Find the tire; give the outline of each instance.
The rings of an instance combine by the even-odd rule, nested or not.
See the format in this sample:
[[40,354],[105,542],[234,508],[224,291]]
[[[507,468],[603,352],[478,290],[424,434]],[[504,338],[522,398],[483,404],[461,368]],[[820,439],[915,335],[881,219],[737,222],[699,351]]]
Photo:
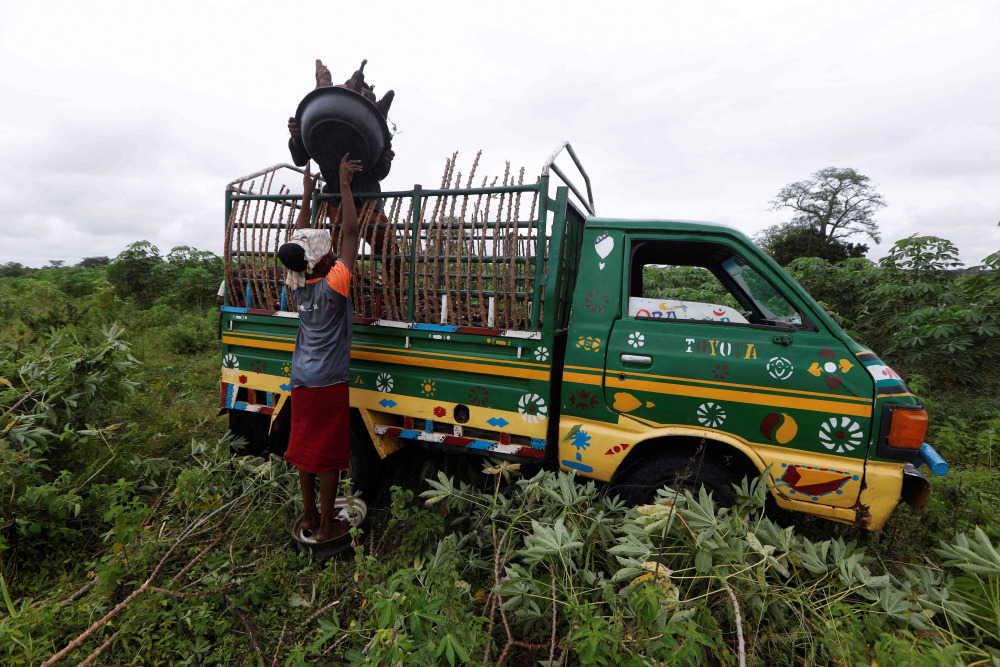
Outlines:
[[268,441],[268,448],[270,453],[280,458],[283,458],[289,444],[291,430],[290,409],[285,408],[275,417],[271,425],[271,432]]
[[350,466],[348,471],[354,490],[368,505],[372,506],[381,489],[382,485],[384,468],[383,461],[375,449],[367,430],[358,413],[352,412],[350,432]]
[[262,414],[230,409],[228,413],[229,421],[229,430],[235,435],[244,439],[247,444],[242,449],[231,445],[231,450],[234,456],[243,456],[247,455],[260,456],[266,456],[269,445],[270,416]]
[[666,486],[679,491],[691,491],[696,497],[702,484],[710,492],[717,503],[724,506],[730,506],[736,503],[736,495],[732,485],[741,481],[744,474],[733,466],[726,466],[703,454],[681,453],[665,453],[641,458],[632,463],[614,479],[609,490],[610,495],[617,495],[630,506],[652,503],[657,490]]

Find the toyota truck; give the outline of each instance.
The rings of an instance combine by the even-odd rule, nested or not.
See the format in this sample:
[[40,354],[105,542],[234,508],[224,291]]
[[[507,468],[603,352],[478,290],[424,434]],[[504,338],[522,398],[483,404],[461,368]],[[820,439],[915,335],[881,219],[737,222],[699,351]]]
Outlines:
[[[921,513],[931,491],[919,464],[948,467],[924,441],[928,416],[902,379],[871,350],[855,342],[811,296],[740,231],[723,225],[668,219],[626,219],[596,215],[590,181],[571,146],[566,142],[545,163],[533,183],[513,174],[479,187],[457,175],[452,157],[439,187],[361,195],[361,245],[352,296],[354,314],[350,380],[352,475],[364,493],[373,493],[373,471],[397,450],[416,447],[467,457],[488,457],[564,470],[601,482],[631,503],[650,502],[657,488],[706,486],[722,502],[735,500],[733,482],[766,473],[775,503],[787,509],[878,530],[902,500]],[[250,453],[283,452],[291,409],[289,372],[299,322],[274,252],[287,238],[300,196],[277,184],[300,173],[291,165],[278,165],[232,181],[226,189],[226,304],[221,307],[221,376],[219,414],[228,413],[232,430],[247,438]],[[313,225],[330,227],[336,243],[338,214],[325,195],[315,194]]]

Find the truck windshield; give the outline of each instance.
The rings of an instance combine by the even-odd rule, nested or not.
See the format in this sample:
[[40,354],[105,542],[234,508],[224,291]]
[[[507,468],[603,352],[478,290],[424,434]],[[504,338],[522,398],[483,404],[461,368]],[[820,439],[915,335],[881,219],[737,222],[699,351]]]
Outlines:
[[765,318],[772,321],[801,327],[801,317],[797,310],[765,279],[755,270],[736,256],[732,256],[721,262],[721,266],[755,303]]

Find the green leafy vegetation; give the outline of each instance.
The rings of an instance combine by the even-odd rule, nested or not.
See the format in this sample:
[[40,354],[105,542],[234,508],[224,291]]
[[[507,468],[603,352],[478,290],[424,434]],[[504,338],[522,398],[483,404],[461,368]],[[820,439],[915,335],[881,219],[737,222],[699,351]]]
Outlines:
[[739,309],[740,305],[723,285],[718,278],[705,268],[694,266],[668,266],[646,265],[643,270],[643,296],[648,298],[678,300],[717,304]]
[[984,260],[984,265],[958,271],[957,250],[949,241],[933,236],[912,236],[896,242],[888,255],[877,264],[865,259],[851,259],[835,265],[818,258],[801,258],[791,263],[787,269],[807,291],[833,311],[855,339],[873,348],[898,371],[906,375],[917,373],[929,377],[935,385],[987,387],[995,381],[1000,362],[1000,253],[993,253]]
[[[901,507],[879,535],[819,520],[783,525],[763,511],[767,490],[761,479],[743,481],[736,506],[722,509],[709,494],[661,491],[652,505],[629,509],[598,486],[562,473],[527,471],[499,461],[470,470],[469,461],[395,455],[393,487],[370,501],[368,525],[346,556],[324,562],[290,547],[288,528],[299,510],[296,472],[280,460],[231,456],[232,438],[214,412],[218,399],[217,311],[210,305],[222,275],[219,259],[180,248],[162,258],[153,246],[136,244],[106,266],[48,267],[0,279],[0,665],[93,663],[115,665],[309,665],[610,664],[748,665],[996,664],[1000,657],[1000,467],[1000,403],[996,387],[999,292],[996,254],[981,267],[957,273],[953,246],[938,238],[904,238],[883,262],[800,260],[791,267],[800,281],[907,379],[932,414],[929,438],[953,466],[949,476],[930,479],[935,491],[924,516]],[[697,272],[656,273],[644,278],[668,297],[724,303]]]
[[850,258],[863,258],[869,249],[866,244],[852,243],[822,236],[819,231],[809,226],[800,226],[793,224],[771,226],[755,237],[755,242],[770,255],[780,266],[786,266],[794,260],[801,257],[818,257],[834,263]]

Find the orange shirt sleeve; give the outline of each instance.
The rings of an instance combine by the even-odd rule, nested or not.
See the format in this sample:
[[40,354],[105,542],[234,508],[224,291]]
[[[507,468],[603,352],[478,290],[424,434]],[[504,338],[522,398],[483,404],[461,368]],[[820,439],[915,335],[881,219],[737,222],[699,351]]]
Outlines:
[[352,274],[349,268],[342,261],[337,260],[334,265],[328,273],[326,279],[329,286],[335,291],[345,297],[349,295],[349,289],[352,278]]

